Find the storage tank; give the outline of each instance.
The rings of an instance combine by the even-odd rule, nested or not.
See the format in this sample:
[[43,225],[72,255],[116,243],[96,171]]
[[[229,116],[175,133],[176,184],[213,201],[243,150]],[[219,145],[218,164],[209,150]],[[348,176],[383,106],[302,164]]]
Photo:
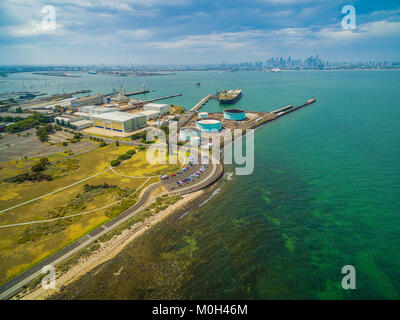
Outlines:
[[221,121],[217,119],[209,118],[205,118],[207,119],[202,119],[196,120],[196,127],[205,132],[213,132],[220,131],[222,128]]
[[245,120],[246,116],[246,114],[244,110],[240,109],[225,109],[224,112],[224,119],[229,120],[238,121]]
[[196,147],[200,146],[201,142],[201,138],[196,136],[194,136],[190,138],[190,141],[191,145]]
[[199,112],[198,114],[198,118],[199,118],[203,119],[208,118],[208,113],[206,112]]
[[180,130],[179,136],[179,140],[184,141],[190,141],[192,137],[200,137],[201,132],[200,131],[198,128],[192,127],[185,127]]

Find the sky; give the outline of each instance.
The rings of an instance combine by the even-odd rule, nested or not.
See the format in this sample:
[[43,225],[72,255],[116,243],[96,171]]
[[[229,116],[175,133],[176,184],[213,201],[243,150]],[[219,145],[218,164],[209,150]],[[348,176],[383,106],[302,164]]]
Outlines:
[[[319,54],[322,60],[334,62],[380,60],[400,61],[400,0],[210,0],[7,0],[0,0],[0,65],[55,65],[59,64],[80,65],[116,65],[213,64],[249,61],[264,61],[271,57],[294,57],[303,59],[311,55]],[[356,11],[356,29],[344,30],[341,21],[346,14],[341,14],[344,5],[352,5]],[[47,14],[41,12],[45,5],[54,6],[55,12],[55,28],[50,28],[41,22]]]

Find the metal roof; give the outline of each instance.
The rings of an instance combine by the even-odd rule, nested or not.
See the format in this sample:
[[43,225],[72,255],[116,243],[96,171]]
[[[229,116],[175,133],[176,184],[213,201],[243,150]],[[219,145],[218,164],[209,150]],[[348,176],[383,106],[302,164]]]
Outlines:
[[145,115],[126,113],[127,112],[114,111],[116,112],[111,112],[99,114],[94,115],[94,119],[112,120],[115,121],[125,121],[137,118],[141,118],[146,116]]

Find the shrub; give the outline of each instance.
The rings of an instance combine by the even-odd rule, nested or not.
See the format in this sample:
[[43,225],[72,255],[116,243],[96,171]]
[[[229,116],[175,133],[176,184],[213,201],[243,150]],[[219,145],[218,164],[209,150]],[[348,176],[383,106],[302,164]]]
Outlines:
[[126,153],[132,156],[137,153],[136,152],[136,151],[132,149],[130,151],[129,149]]
[[118,157],[117,159],[121,161],[126,160],[131,158],[132,156],[128,154],[123,154],[119,156]]
[[38,172],[42,171],[46,169],[46,166],[43,164],[39,162],[37,163],[35,163],[31,168],[32,171],[34,172]]
[[113,167],[117,166],[122,162],[120,160],[116,159],[111,161],[111,166]]
[[101,147],[107,146],[107,143],[104,141],[103,141],[98,145]]
[[62,144],[63,146],[67,146],[68,144],[65,140]]

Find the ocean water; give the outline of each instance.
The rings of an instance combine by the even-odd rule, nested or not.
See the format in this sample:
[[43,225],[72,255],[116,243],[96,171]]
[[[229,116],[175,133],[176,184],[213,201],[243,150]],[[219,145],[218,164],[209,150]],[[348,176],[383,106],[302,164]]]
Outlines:
[[[171,217],[128,246],[112,260],[98,267],[65,289],[57,298],[92,298],[139,299],[162,298],[235,299],[400,299],[400,151],[400,71],[388,71],[321,71],[272,73],[262,72],[185,72],[170,76],[146,78],[147,86],[158,90],[146,96],[157,96],[182,92],[184,96],[168,100],[168,102],[191,107],[207,94],[222,88],[241,87],[245,95],[235,106],[249,110],[269,111],[288,104],[297,105],[314,96],[316,103],[257,129],[255,135],[255,171],[250,176],[234,176],[224,180],[210,200],[182,217]],[[76,78],[39,77],[47,79],[44,89],[35,90],[42,82],[26,79],[34,76],[19,74],[0,81],[1,91],[18,91],[22,83],[33,86],[28,90],[53,92],[92,89],[97,92],[110,92],[123,81],[119,78],[96,75]],[[355,266],[357,289],[344,291],[340,285],[344,275],[340,272],[345,265]],[[138,89],[144,78],[131,78],[128,83],[128,89]],[[222,111],[221,107],[216,101],[210,101],[203,111]],[[197,80],[202,84],[199,89],[193,85]]]

